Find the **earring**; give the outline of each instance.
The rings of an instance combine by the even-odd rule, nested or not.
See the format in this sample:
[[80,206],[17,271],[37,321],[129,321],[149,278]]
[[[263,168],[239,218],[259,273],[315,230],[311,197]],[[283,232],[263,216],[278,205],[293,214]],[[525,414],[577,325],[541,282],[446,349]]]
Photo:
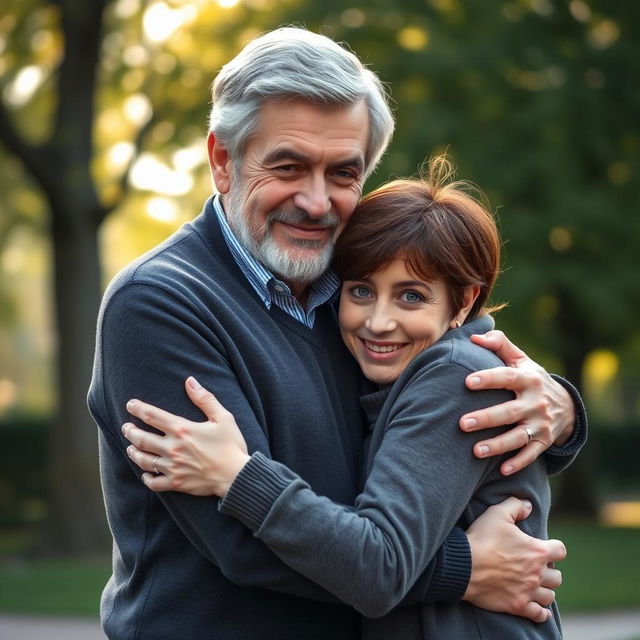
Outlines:
[[455,327],[458,328],[462,325],[461,324],[459,320],[456,320],[455,323]]

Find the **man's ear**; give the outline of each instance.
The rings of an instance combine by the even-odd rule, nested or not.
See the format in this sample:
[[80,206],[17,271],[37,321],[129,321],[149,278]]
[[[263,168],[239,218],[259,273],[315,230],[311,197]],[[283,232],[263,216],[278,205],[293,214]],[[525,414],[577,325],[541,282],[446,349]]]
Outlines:
[[223,195],[229,191],[231,181],[230,176],[230,160],[228,152],[218,141],[213,132],[209,132],[207,140],[208,156],[212,176],[218,192]]

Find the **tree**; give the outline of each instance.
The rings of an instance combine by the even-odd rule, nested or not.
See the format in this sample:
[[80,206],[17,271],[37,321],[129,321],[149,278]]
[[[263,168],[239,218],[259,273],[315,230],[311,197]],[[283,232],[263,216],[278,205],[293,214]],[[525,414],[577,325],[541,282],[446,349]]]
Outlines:
[[[54,252],[53,267],[58,337],[57,375],[59,399],[52,442],[52,487],[55,545],[81,551],[92,550],[106,539],[106,535],[96,474],[95,455],[96,446],[95,431],[77,427],[86,424],[87,419],[84,400],[92,355],[90,330],[97,313],[100,286],[100,271],[97,244],[97,229],[109,210],[99,201],[90,171],[92,154],[91,135],[94,112],[94,94],[104,1],[90,2],[61,2],[59,6],[65,41],[64,54],[58,70],[59,98],[53,118],[54,122],[49,138],[39,143],[29,142],[18,130],[4,106],[0,107],[0,136],[9,150],[20,158],[29,174],[38,185],[48,204]],[[81,523],[76,515],[81,507]]]
[[[143,155],[162,148],[165,154],[193,142],[195,136],[206,137],[207,84],[233,48],[238,48],[245,32],[263,19],[263,13],[240,8],[231,13],[212,3],[197,7],[178,2],[175,9],[160,1],[141,8],[138,2],[63,0],[16,0],[0,23],[5,43],[11,30],[11,45],[4,53],[5,68],[12,70],[3,78],[0,106],[0,139],[9,153],[19,159],[29,180],[35,183],[46,205],[51,243],[57,338],[56,376],[57,404],[51,436],[51,510],[47,543],[57,551],[89,552],[104,549],[108,540],[97,474],[97,435],[86,409],[86,393],[91,370],[96,319],[102,285],[98,231],[109,213],[144,195],[154,187],[145,184],[137,191],[131,188],[131,172]],[[120,171],[104,170],[105,155],[119,144],[126,158]],[[185,198],[193,183],[187,182],[180,193]],[[154,169],[163,168],[174,177],[167,167],[155,159]],[[187,25],[181,33],[174,33],[180,25]],[[123,110],[132,114],[127,123]],[[100,128],[101,117],[109,122]]]

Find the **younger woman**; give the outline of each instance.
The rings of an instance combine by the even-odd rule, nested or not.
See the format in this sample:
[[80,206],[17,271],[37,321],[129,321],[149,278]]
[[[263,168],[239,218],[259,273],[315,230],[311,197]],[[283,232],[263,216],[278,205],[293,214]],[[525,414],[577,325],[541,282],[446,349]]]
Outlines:
[[[340,327],[345,343],[376,390],[361,396],[370,427],[364,486],[352,509],[317,495],[295,472],[257,452],[250,458],[232,416],[219,406],[209,435],[199,448],[201,472],[193,473],[180,489],[194,494],[213,493],[223,498],[219,510],[242,521],[286,563],[368,616],[363,625],[363,638],[443,639],[561,639],[560,619],[554,603],[545,623],[480,609],[466,602],[397,606],[413,587],[447,534],[457,524],[467,528],[487,507],[513,495],[531,501],[534,511],[520,526],[532,536],[546,539],[550,494],[543,458],[510,477],[500,474],[500,458],[477,459],[471,451],[479,435],[460,431],[457,421],[462,414],[509,400],[510,392],[502,390],[468,391],[464,382],[469,373],[501,364],[494,354],[471,343],[470,336],[494,328],[487,302],[500,268],[500,239],[492,216],[459,182],[448,182],[452,169],[443,157],[430,163],[428,179],[395,180],[363,198],[337,243],[333,268],[343,281],[340,303]],[[157,425],[147,407],[145,422]]]

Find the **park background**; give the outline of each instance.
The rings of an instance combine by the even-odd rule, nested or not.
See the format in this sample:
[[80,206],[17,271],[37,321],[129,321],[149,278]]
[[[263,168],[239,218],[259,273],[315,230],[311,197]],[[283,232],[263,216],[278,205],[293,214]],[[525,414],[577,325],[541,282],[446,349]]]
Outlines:
[[637,253],[640,248],[640,36],[640,4],[623,0],[88,0],[3,0],[0,16],[0,474],[0,612],[96,614],[98,594],[108,574],[108,536],[98,484],[96,430],[85,408],[100,293],[118,269],[196,215],[211,189],[205,144],[210,83],[218,70],[251,36],[283,24],[299,24],[347,43],[389,85],[398,122],[393,144],[364,191],[393,177],[415,174],[426,156],[446,151],[458,167],[458,176],[480,184],[498,218],[505,243],[504,269],[494,299],[510,303],[497,317],[498,326],[547,369],[569,377],[583,392],[590,418],[590,442],[577,462],[553,483],[555,507],[550,532],[566,541],[571,553],[563,565],[565,584],[557,597],[564,611],[640,606],[640,393],[640,290]]

